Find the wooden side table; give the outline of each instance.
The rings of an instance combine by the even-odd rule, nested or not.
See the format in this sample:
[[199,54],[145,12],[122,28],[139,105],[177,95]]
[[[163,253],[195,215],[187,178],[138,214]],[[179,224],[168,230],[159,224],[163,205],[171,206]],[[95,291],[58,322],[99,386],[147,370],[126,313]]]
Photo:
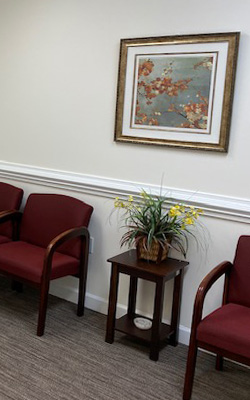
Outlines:
[[[119,331],[139,339],[143,342],[150,345],[150,360],[158,361],[160,347],[165,341],[174,346],[178,345],[177,329],[178,331],[180,301],[183,269],[189,262],[180,261],[175,259],[169,258],[159,264],[157,264],[137,259],[136,250],[131,250],[107,260],[112,263],[110,286],[109,303],[106,333],[106,342],[113,343],[115,330]],[[135,326],[133,321],[135,317],[140,317],[135,313],[136,307],[136,299],[138,278],[148,280],[156,283],[152,328],[148,330],[143,330],[139,329]],[[116,321],[116,311],[119,277],[120,273],[126,274],[130,276],[130,284],[127,314]],[[165,282],[174,278],[174,285],[171,324],[169,325],[162,323],[162,319],[163,305]]]

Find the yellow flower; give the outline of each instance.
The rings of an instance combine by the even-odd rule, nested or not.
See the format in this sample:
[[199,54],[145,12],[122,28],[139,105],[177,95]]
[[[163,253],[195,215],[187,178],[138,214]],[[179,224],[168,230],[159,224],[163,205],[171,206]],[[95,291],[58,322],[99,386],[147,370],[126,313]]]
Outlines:
[[189,206],[189,210],[191,210],[188,212],[196,218],[198,218],[199,214],[203,214],[203,210],[199,208],[200,209],[197,209],[193,206]]
[[132,195],[129,195],[128,200],[128,202],[133,202],[134,200]]
[[191,225],[195,223],[194,222],[193,218],[189,217],[187,217],[184,219],[184,223],[187,225]]
[[140,195],[142,198],[146,198],[147,197],[147,193],[145,191],[141,191],[143,192],[140,192]]
[[171,217],[179,216],[181,215],[181,211],[179,211],[180,207],[177,205],[172,207],[171,207],[169,211],[170,218]]
[[114,203],[115,208],[125,208],[125,204],[118,198],[120,197],[116,197]]
[[114,201],[114,204],[115,208],[118,208],[120,203],[119,197],[116,197]]
[[203,210],[201,209],[195,209],[197,210],[193,210],[192,213],[193,218],[198,219],[199,215],[202,214],[203,214]]

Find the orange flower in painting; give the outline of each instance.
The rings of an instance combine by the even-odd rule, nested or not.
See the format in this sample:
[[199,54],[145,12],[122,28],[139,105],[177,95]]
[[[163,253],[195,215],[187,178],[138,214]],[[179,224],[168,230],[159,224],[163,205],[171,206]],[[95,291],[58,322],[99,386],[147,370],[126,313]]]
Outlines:
[[192,112],[196,114],[206,114],[207,112],[207,105],[203,103],[191,103],[184,106],[184,110],[186,113],[190,113]]
[[172,112],[176,111],[175,110],[175,107],[173,103],[171,103],[167,111]]
[[154,65],[152,61],[148,60],[143,63],[144,64],[139,65],[138,73],[138,77],[142,76],[140,75],[147,76],[152,72]]
[[156,95],[155,93],[148,93],[147,96],[147,98],[151,99],[157,96]]
[[185,123],[180,124],[180,127],[185,128],[193,128],[196,126],[192,124],[191,124],[187,122]]
[[180,105],[180,107],[176,107],[173,103],[169,105],[168,112],[174,112],[180,115],[187,120],[186,121],[186,122],[181,123],[179,127],[188,128],[207,129],[208,104],[206,98],[199,95],[199,92],[196,96],[202,99],[202,102],[198,103],[189,102],[189,103],[184,105]]
[[146,123],[148,118],[146,114],[144,113],[139,113],[138,111],[137,117],[138,117],[135,122],[137,124],[138,124],[142,125]]
[[150,119],[149,120],[149,125],[159,125],[159,123],[157,119],[152,118]]
[[152,85],[145,85],[145,91],[148,95],[152,90]]
[[214,59],[213,61],[213,57],[209,57],[200,62],[194,65],[194,70],[195,70],[200,67],[202,67],[208,70],[212,70]]

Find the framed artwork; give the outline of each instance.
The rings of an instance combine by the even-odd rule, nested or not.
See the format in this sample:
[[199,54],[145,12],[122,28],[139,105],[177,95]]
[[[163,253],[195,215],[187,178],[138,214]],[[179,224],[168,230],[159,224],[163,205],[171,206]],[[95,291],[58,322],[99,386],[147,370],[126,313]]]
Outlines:
[[228,147],[231,115],[239,38],[240,32],[160,37],[136,39],[121,39],[115,134],[115,141],[136,143],[151,144],[226,152]]

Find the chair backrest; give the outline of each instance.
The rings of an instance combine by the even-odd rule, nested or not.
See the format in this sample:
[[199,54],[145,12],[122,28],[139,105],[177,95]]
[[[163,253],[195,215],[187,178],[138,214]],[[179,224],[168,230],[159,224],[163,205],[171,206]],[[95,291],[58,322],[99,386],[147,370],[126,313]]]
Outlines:
[[[20,240],[28,242],[41,247],[46,248],[51,240],[55,237],[68,229],[83,226],[87,227],[89,223],[90,218],[93,211],[93,207],[79,200],[69,196],[54,194],[31,194],[28,198],[23,214],[20,232]],[[70,255],[79,259],[80,253],[80,239],[73,239],[58,249],[59,252]]]
[[237,247],[234,261],[232,270],[230,275],[229,290],[228,301],[234,303],[240,304],[245,306],[250,307],[250,236],[240,236]]
[[[0,182],[0,213],[1,211],[12,210],[19,210],[21,203],[23,195],[23,191],[22,189],[6,183]],[[7,223],[0,224],[0,235],[5,235],[3,236],[11,237],[12,233],[12,227],[11,222],[5,222]]]

